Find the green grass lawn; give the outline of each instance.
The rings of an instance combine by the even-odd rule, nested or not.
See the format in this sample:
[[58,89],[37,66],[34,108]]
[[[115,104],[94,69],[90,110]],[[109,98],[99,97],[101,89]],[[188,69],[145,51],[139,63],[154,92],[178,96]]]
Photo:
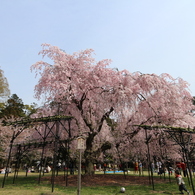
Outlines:
[[[52,193],[52,186],[46,182],[42,181],[39,185],[38,182],[38,173],[29,173],[27,177],[26,177],[24,172],[19,172],[18,178],[15,180],[15,184],[13,184],[13,173],[9,174],[9,175],[6,179],[5,184],[3,189],[2,187],[2,183],[4,175],[5,174],[0,174],[0,194],[5,195],[11,194],[14,195],[77,195],[77,187],[66,187],[54,185],[54,190]],[[87,187],[82,187],[81,191],[81,195],[117,195],[121,194],[132,195],[150,195],[148,194],[156,195],[175,194],[179,194],[178,188],[175,181],[174,180],[174,176],[172,176],[172,179],[171,184],[167,178],[162,184],[155,184],[154,187],[154,191],[151,185],[134,185],[126,186],[125,189],[126,189],[125,193],[120,193],[120,186],[103,186],[93,187],[95,186]],[[186,185],[190,191],[192,191],[190,187],[189,188],[188,183],[186,180]]]

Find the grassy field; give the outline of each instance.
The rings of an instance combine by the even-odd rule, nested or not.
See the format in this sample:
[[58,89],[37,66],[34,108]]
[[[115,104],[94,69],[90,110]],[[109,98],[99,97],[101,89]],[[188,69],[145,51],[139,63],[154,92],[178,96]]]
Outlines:
[[[2,183],[4,175],[5,174],[0,174],[0,183],[1,187],[0,190],[0,194],[5,195],[11,194],[14,195],[76,195],[77,193],[77,187],[66,187],[54,185],[54,190],[52,193],[52,188],[51,184],[48,184],[48,182],[42,182],[38,185],[38,173],[29,173],[27,177],[26,177],[24,172],[20,172],[17,179],[16,180],[14,185],[13,182],[13,173],[9,174],[9,175],[6,179],[5,184],[3,189],[2,187]],[[152,189],[152,186],[148,185],[134,185],[126,186],[125,188],[126,190],[124,194],[129,195],[150,195],[148,194],[156,195],[175,194],[179,194],[178,188],[175,181],[174,182],[174,178],[172,178],[172,182],[170,183],[167,178],[167,180],[162,184],[155,184],[155,190]],[[100,186],[96,187],[82,187],[81,191],[81,195],[118,195],[123,193],[120,193],[120,187],[118,186]],[[187,187],[188,187],[190,191],[192,191],[188,185],[187,183]]]

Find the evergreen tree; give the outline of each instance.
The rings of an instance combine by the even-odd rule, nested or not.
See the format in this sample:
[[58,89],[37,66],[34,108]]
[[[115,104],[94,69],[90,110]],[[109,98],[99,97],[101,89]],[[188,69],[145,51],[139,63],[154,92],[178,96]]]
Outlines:
[[36,104],[30,105],[24,105],[23,101],[15,94],[13,94],[7,101],[5,104],[1,104],[0,107],[0,118],[8,119],[9,118],[18,118],[23,117],[21,118],[28,117],[32,114],[36,112]]

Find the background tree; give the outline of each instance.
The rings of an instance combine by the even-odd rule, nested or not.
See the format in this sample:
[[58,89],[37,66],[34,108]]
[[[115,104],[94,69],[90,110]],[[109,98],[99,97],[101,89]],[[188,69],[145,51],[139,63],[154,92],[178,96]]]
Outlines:
[[24,105],[23,101],[15,94],[14,94],[6,101],[8,102],[2,103],[2,104],[0,108],[0,118],[6,118],[4,119],[15,118],[23,118],[28,117],[32,114],[36,112],[36,104],[28,105]]
[[[22,127],[14,127],[14,129],[10,126],[5,126],[3,125],[4,121],[9,122],[7,121],[19,120],[30,117],[31,114],[35,113],[37,109],[37,105],[36,104],[28,105],[24,105],[22,99],[21,99],[15,94],[14,94],[5,102],[0,104],[0,119],[1,123],[0,128],[0,161],[4,162],[7,153],[8,153],[10,141],[13,134],[13,130],[17,130]],[[24,141],[28,139],[26,138],[29,138],[32,131],[28,130],[26,130],[17,138],[17,142],[19,143]]]
[[2,71],[0,68],[0,101],[3,102],[7,99],[10,94],[9,84],[8,83],[7,79],[4,75],[3,69]]

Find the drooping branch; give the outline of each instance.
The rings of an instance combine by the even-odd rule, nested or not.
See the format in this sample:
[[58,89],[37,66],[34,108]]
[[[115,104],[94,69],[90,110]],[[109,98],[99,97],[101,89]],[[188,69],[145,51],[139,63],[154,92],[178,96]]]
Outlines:
[[138,94],[137,98],[138,97],[141,101],[141,98],[138,96],[141,96],[146,102],[151,109],[152,109],[156,116],[158,116],[158,115],[154,109],[151,105],[142,94]]
[[103,123],[110,115],[114,110],[114,109],[112,106],[109,111],[104,114],[101,119],[98,127],[97,132],[100,132],[102,128]]

